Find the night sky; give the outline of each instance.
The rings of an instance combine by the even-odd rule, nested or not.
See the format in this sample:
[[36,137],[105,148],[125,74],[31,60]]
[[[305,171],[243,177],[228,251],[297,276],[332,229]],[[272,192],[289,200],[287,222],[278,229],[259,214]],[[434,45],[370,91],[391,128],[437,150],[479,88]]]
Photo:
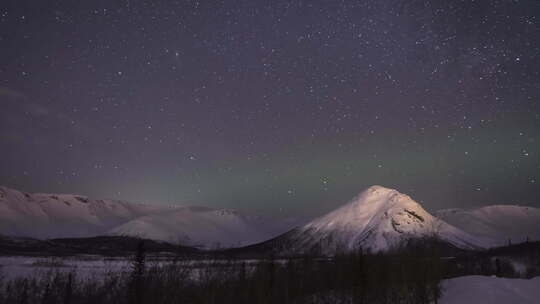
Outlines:
[[139,202],[192,204],[243,209],[272,214],[312,216],[334,209],[370,185],[379,184],[407,193],[429,210],[497,204],[540,205],[540,1],[399,1],[395,0],[343,1],[228,1],[1,1],[0,13],[0,184],[29,192],[79,193],[98,198],[116,198]]

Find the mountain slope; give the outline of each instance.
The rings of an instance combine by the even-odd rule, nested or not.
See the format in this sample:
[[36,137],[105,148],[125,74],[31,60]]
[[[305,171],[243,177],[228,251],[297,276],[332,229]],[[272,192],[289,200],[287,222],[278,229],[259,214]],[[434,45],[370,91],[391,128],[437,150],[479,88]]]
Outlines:
[[275,244],[282,244],[283,251],[295,253],[318,252],[324,254],[332,254],[336,252],[343,252],[354,251],[360,248],[376,252],[389,250],[397,247],[405,241],[413,239],[417,240],[430,237],[435,237],[456,247],[466,249],[473,249],[482,247],[483,243],[467,233],[432,216],[408,196],[397,191],[379,186],[373,186],[363,192],[349,203],[286,234],[276,240]]
[[153,204],[138,204],[114,200],[96,200],[84,196],[67,194],[30,194],[0,186],[0,234],[12,236],[31,237],[41,239],[75,237],[88,237],[100,235],[124,235],[144,237],[172,242],[181,241],[185,245],[207,247],[213,247],[218,243],[222,246],[244,245],[262,241],[288,230],[294,225],[295,221],[279,221],[269,218],[244,215],[233,210],[223,210],[200,207],[170,206]]
[[438,217],[451,224],[469,233],[483,238],[488,240],[491,246],[498,246],[507,244],[509,240],[514,243],[524,242],[528,238],[531,240],[540,240],[540,208],[511,205],[494,205],[471,210],[457,209],[449,209],[441,210],[436,213]]
[[192,246],[211,248],[241,246],[259,242],[273,237],[282,232],[291,228],[289,222],[277,221],[267,218],[243,215],[234,210],[226,209],[219,210],[202,207],[182,207],[165,214],[155,214],[139,217],[113,229],[109,233],[123,235],[137,235],[144,238],[157,239],[175,243],[188,244]]

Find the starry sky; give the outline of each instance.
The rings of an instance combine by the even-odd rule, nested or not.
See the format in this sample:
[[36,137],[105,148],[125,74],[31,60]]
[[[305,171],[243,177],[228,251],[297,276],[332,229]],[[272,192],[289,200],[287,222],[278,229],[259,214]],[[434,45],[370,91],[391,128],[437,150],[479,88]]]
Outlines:
[[429,210],[451,207],[472,207],[490,204],[540,205],[540,2],[535,0],[507,1],[423,1],[411,0],[303,1],[261,0],[187,1],[6,1],[0,3],[0,184],[29,192],[79,193],[94,197],[169,204],[179,203],[244,209],[279,215],[314,216],[336,208],[370,185],[379,184],[407,193]]

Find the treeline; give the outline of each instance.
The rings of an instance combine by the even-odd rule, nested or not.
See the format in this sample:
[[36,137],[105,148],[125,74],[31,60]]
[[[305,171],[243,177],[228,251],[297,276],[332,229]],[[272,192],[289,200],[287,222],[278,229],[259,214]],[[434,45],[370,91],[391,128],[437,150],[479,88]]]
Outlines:
[[296,259],[230,260],[203,261],[193,262],[182,260],[160,265],[147,265],[143,251],[140,247],[133,260],[131,272],[115,273],[93,278],[78,278],[75,274],[58,272],[42,276],[0,282],[0,303],[50,304],[55,303],[71,304],[82,303],[154,304],[165,303],[250,303],[391,303],[436,303],[442,293],[440,282],[444,273],[443,264],[438,257],[419,257],[409,254],[378,255],[359,252],[327,259],[305,257]]
[[[97,255],[122,257],[131,255],[135,250],[141,238],[126,236],[104,236],[73,238],[61,238],[44,240],[22,237],[9,237],[0,235],[0,255],[44,256],[71,256],[81,254],[93,254]],[[148,239],[144,239],[146,251],[151,252],[155,255],[163,253],[167,255],[187,255],[197,257],[201,255],[201,251],[191,247]]]
[[[527,242],[488,249],[489,250],[474,252],[468,252],[464,254],[458,255],[454,258],[445,261],[445,267],[448,277],[454,277],[466,275],[483,275],[513,278],[531,278],[536,276],[540,276],[540,242]],[[516,269],[515,265],[519,265],[520,269]]]

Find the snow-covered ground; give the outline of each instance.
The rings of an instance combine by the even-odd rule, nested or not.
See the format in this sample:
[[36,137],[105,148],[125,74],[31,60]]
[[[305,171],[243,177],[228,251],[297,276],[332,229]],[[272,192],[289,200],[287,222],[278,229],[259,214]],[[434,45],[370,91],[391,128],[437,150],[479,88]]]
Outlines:
[[[58,258],[54,257],[3,256],[0,256],[0,275],[7,280],[26,277],[39,276],[44,274],[60,272],[73,273],[80,278],[88,278],[104,276],[108,274],[123,273],[130,272],[132,267],[130,258],[120,257],[114,258],[95,255],[88,255],[86,256],[75,256]],[[249,266],[260,261],[255,259],[235,260],[237,261],[208,259],[184,260],[175,261],[172,257],[156,257],[148,256],[146,262],[147,267],[151,268],[155,266],[165,266],[174,263],[182,263],[177,264],[192,270],[191,274],[193,279],[199,276],[198,271],[213,267],[226,265],[230,263],[244,263]],[[285,263],[287,260],[275,260],[279,263]]]
[[540,303],[540,277],[536,277],[528,280],[524,279],[513,279],[482,276],[465,276],[447,280],[443,283],[444,289],[444,295],[439,303],[444,304],[536,304]]
[[[504,304],[508,303],[517,304],[540,304],[540,276],[532,279],[513,279],[484,276],[464,276],[443,281],[444,294],[439,303],[444,304]],[[14,256],[16,257],[0,257],[0,273],[6,279],[39,275],[50,272],[74,272],[80,278],[98,277],[112,273],[125,272],[130,271],[130,262],[124,258],[106,258],[99,256],[74,257],[59,259]],[[220,263],[219,261],[201,260],[183,262],[194,269],[198,268],[213,267]],[[170,263],[170,260],[152,260],[147,263],[150,265]],[[257,260],[245,260],[248,265]],[[191,274],[197,276],[197,270]]]
[[40,257],[11,256],[9,257],[0,257],[0,273],[7,279],[22,277],[38,276],[45,273],[52,272],[72,272],[81,277],[101,276],[109,272],[121,272],[128,271],[130,266],[129,261],[124,258],[106,258],[99,256],[75,257],[62,258]]

